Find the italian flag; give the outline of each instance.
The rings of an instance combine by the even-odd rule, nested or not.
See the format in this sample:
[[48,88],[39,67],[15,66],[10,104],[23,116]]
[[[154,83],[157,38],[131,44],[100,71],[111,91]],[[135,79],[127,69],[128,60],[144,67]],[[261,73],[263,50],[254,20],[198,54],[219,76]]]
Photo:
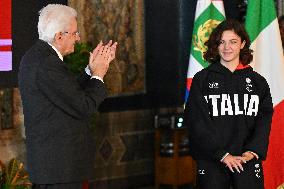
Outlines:
[[187,77],[187,87],[186,91],[185,100],[186,101],[189,94],[189,90],[191,85],[192,78],[197,72],[208,66],[208,64],[203,58],[203,54],[208,48],[203,44],[208,40],[211,33],[216,27],[220,23],[225,19],[225,13],[223,4],[223,0],[198,0],[197,3],[195,15],[195,19],[192,37],[192,41],[190,55],[188,70]]
[[284,150],[283,146],[284,136],[284,65],[283,52],[278,22],[273,0],[249,0],[248,3],[246,19],[246,29],[248,32],[252,43],[251,47],[254,51],[254,56],[253,61],[251,64],[255,71],[256,71],[266,78],[269,84],[271,92],[274,108],[274,112],[270,137],[268,152],[266,161],[263,162],[264,169],[265,189],[275,189],[284,183]]

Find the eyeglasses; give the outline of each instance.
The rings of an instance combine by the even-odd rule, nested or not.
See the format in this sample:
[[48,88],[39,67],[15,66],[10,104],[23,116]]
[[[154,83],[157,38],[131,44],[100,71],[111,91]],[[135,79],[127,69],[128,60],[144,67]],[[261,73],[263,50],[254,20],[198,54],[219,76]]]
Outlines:
[[81,32],[77,31],[72,33],[70,32],[63,32],[63,34],[67,33],[65,34],[70,34],[74,36],[79,36],[81,34],[79,33]]

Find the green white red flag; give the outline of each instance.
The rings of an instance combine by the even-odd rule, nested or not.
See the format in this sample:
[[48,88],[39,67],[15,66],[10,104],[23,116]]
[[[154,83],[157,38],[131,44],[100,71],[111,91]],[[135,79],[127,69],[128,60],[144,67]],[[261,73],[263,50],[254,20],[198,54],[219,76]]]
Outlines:
[[283,146],[284,136],[284,64],[283,51],[277,17],[274,2],[273,0],[249,0],[248,3],[246,19],[246,29],[248,32],[252,43],[251,47],[254,51],[253,61],[251,64],[255,71],[256,71],[266,78],[270,87],[274,109],[268,152],[266,161],[263,162],[264,171],[265,187],[267,189],[275,189],[283,183],[284,183],[284,150]]
[[208,40],[211,33],[219,23],[221,23],[225,18],[225,13],[223,4],[223,0],[198,0],[197,2],[195,14],[195,19],[193,31],[192,37],[193,36],[192,40],[188,70],[187,77],[187,87],[186,91],[185,100],[186,101],[189,94],[192,79],[195,74],[199,71],[208,66],[208,64],[203,58],[203,54],[208,48],[203,44]]

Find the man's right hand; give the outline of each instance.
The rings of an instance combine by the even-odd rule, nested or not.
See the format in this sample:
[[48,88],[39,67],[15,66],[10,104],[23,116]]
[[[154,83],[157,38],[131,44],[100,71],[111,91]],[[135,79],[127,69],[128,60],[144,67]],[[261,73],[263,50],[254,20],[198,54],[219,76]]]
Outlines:
[[110,40],[107,45],[104,46],[102,42],[100,42],[90,55],[89,62],[89,66],[91,73],[92,76],[97,76],[103,79],[109,67],[109,63],[115,58],[115,54],[116,50],[117,42],[114,43]]

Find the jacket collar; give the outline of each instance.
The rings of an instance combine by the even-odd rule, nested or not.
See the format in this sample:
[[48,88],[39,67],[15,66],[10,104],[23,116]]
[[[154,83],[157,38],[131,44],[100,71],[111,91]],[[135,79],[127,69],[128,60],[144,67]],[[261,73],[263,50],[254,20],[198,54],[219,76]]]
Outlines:
[[41,47],[48,50],[48,52],[58,57],[58,55],[56,51],[46,42],[40,39],[39,39],[36,44]]
[[235,74],[249,72],[247,71],[251,71],[253,70],[251,66],[247,65],[245,66],[240,63],[237,67],[235,71],[233,72],[232,72],[227,68],[224,66],[219,62],[218,63],[214,63],[209,66],[208,68],[210,71],[217,72],[223,74]]

